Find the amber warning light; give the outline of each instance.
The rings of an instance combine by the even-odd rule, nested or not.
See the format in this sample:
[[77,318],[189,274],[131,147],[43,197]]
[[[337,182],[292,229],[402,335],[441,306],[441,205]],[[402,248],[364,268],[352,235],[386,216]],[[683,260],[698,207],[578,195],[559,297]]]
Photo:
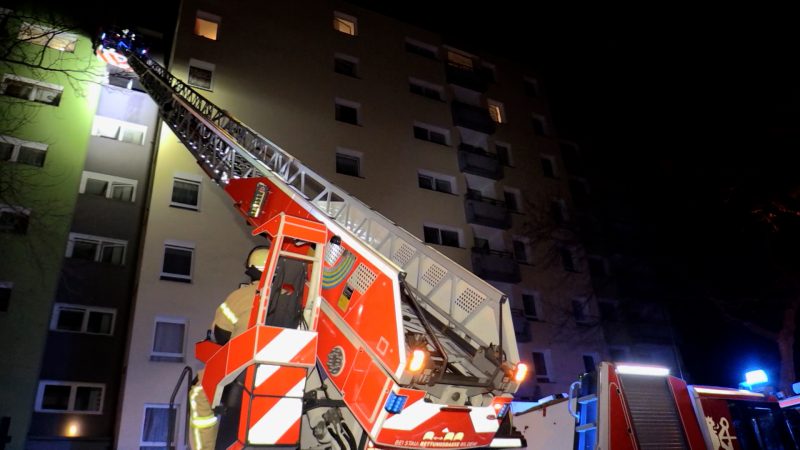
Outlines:
[[518,363],[515,372],[514,376],[514,380],[518,383],[520,383],[525,379],[527,375],[528,369],[527,365],[523,363]]
[[411,372],[418,372],[424,367],[426,358],[426,352],[420,348],[413,350],[411,358],[409,362],[408,369]]

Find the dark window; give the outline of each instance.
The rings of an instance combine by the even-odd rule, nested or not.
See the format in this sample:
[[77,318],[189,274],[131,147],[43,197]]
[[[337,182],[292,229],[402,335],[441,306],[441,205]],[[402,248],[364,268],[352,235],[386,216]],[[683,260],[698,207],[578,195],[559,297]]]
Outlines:
[[13,287],[13,283],[9,282],[0,282],[0,312],[7,312],[9,308],[10,304],[10,300]]
[[81,386],[77,386],[75,399],[74,410],[79,411],[100,411],[102,402],[103,389],[99,387]]
[[561,225],[566,222],[566,213],[565,208],[562,202],[554,199],[551,203],[551,212],[554,223]]
[[535,374],[537,381],[542,382],[550,382],[548,369],[546,363],[545,355],[541,352],[532,352],[533,366],[533,370]]
[[91,178],[87,178],[84,193],[94,195],[105,197],[107,192],[108,184],[110,184],[106,181]]
[[517,240],[513,240],[513,245],[514,257],[517,262],[526,263],[528,262],[528,258],[526,244],[522,241]]
[[335,109],[335,120],[356,125],[358,124],[358,108],[351,106],[344,105],[336,102]]
[[430,130],[426,128],[418,126],[414,126],[414,136],[415,138],[435,143],[442,145],[448,145],[447,140],[447,136],[441,132]]
[[56,327],[58,330],[65,331],[74,331],[78,332],[82,331],[82,326],[84,317],[86,310],[81,308],[73,308],[61,306],[58,310],[58,317]]
[[406,41],[405,46],[406,51],[417,55],[436,60],[437,58],[437,54],[435,50],[430,48],[425,47]]
[[448,180],[438,178],[431,176],[425,175],[420,173],[418,176],[418,183],[420,188],[431,190],[447,193],[453,193],[451,182]]
[[573,299],[572,302],[573,315],[576,322],[580,323],[584,323],[588,321],[588,315],[587,313],[588,305],[586,301],[578,299]]
[[522,299],[524,311],[526,317],[532,319],[538,319],[538,311],[535,296],[530,294],[522,294]]
[[457,231],[444,230],[433,227],[424,226],[424,236],[425,242],[435,244],[454,247],[460,247],[459,235]]
[[71,258],[91,261],[95,261],[99,244],[98,242],[92,241],[81,240],[75,239],[73,245],[73,250],[72,248]]
[[334,62],[334,71],[337,73],[353,77],[357,77],[357,62],[352,60],[340,57],[335,57]]
[[42,398],[41,407],[42,409],[53,410],[69,410],[69,400],[72,387],[68,385],[51,385],[53,384],[45,386]]
[[430,227],[424,226],[424,239],[426,243],[440,244],[441,242],[439,231],[437,228]]
[[145,414],[141,440],[144,443],[155,444],[155,446],[140,447],[140,449],[149,450],[158,450],[167,448],[169,423],[177,424],[176,415],[176,408],[161,407],[145,405]]
[[532,124],[534,131],[535,134],[541,136],[546,136],[544,119],[540,117],[533,117],[532,120]]
[[212,82],[213,71],[206,69],[201,68],[194,66],[190,66],[189,69],[188,80],[188,84],[205,89],[211,90]]
[[111,334],[112,330],[113,318],[114,317],[112,313],[96,311],[89,311],[89,316],[87,324],[87,332],[91,333],[106,334]]
[[336,172],[342,174],[351,176],[360,177],[361,176],[360,167],[360,158],[356,156],[349,155],[340,153],[336,153]]
[[422,85],[414,82],[410,82],[409,85],[410,92],[419,95],[432,99],[437,100],[442,100],[442,95],[440,90],[438,89]]
[[553,161],[549,158],[543,157],[540,159],[543,173],[545,177],[555,178],[555,170]]
[[63,90],[63,87],[52,87],[43,85],[33,80],[25,79],[21,77],[17,78],[12,78],[6,75],[0,84],[0,94],[21,99],[55,106],[59,106]]
[[12,158],[13,152],[15,146],[13,144],[4,142],[0,142],[0,161],[8,161]]
[[510,151],[508,147],[503,145],[495,144],[496,152],[500,163],[506,166],[510,166]]
[[0,232],[19,234],[26,234],[27,232],[29,221],[29,216],[26,212],[5,209],[0,211]]
[[504,197],[507,208],[511,211],[516,212],[520,210],[517,196],[515,193],[508,191],[504,191]]
[[176,178],[173,181],[173,188],[170,206],[172,206],[189,209],[197,210],[199,205],[199,192],[200,182]]
[[193,249],[167,245],[165,247],[162,271],[160,279],[165,280],[187,282],[191,282],[191,273],[193,253]]
[[41,167],[43,166],[45,160],[46,152],[45,150],[38,149],[21,145],[19,151],[17,158],[17,162],[34,166]]
[[563,268],[564,270],[572,272],[576,272],[576,269],[572,251],[566,247],[561,247],[559,250]]
[[482,76],[487,82],[492,83],[496,82],[495,70],[492,66],[482,65],[478,70]]
[[459,236],[457,232],[448,230],[440,230],[442,238],[442,245],[454,247],[459,247]]

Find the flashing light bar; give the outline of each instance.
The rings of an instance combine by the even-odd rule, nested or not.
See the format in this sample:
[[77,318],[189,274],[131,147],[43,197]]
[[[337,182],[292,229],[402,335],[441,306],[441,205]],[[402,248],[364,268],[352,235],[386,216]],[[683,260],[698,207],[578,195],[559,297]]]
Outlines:
[[522,440],[518,438],[494,438],[488,447],[493,448],[522,448]]
[[721,395],[732,396],[754,397],[763,398],[764,396],[763,394],[750,391],[730,389],[718,388],[698,387],[694,387],[695,392],[699,394]]
[[745,373],[746,384],[750,386],[757,384],[769,382],[768,377],[765,371],[760,369],[751,371]]
[[653,376],[660,376],[664,377],[669,375],[670,372],[668,368],[664,367],[640,365],[628,364],[620,364],[615,366],[617,373],[623,374]]
[[388,412],[394,414],[399,414],[403,409],[408,399],[408,396],[398,395],[394,392],[390,392],[384,408]]

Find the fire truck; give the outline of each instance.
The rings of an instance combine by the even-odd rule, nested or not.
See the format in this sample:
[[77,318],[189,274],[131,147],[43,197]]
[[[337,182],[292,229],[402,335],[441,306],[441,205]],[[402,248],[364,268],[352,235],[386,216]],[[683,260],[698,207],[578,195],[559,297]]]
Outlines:
[[798,423],[795,409],[800,401],[778,401],[774,396],[743,389],[689,385],[682,379],[670,376],[667,368],[627,364],[601,363],[597,373],[586,374],[572,385],[567,395],[537,404],[515,415],[515,424],[526,438],[528,449],[535,450],[763,450],[794,450],[800,448],[798,437],[791,425]]
[[287,152],[199,94],[148,56],[146,48],[138,44],[135,35],[125,30],[108,30],[100,35],[95,54],[104,61],[134,73],[145,90],[158,105],[160,117],[188,149],[208,176],[229,194],[235,207],[252,227],[252,234],[265,236],[271,244],[246,332],[221,345],[209,340],[198,343],[195,354],[205,364],[202,385],[212,407],[221,412],[216,448],[232,449],[277,447],[310,449],[361,450],[368,446],[417,449],[440,448],[522,447],[521,437],[513,434],[509,411],[512,398],[528,369],[519,361],[509,303],[501,292],[316,173]]

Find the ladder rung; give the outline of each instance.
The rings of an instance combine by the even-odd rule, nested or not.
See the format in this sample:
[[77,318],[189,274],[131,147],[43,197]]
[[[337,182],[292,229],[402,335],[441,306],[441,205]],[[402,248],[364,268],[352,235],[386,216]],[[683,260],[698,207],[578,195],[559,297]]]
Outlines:
[[595,394],[592,394],[584,396],[578,398],[578,403],[583,404],[590,403],[596,401],[597,401],[597,395]]
[[595,423],[588,423],[576,427],[575,429],[577,433],[580,433],[588,431],[595,430],[597,427]]

